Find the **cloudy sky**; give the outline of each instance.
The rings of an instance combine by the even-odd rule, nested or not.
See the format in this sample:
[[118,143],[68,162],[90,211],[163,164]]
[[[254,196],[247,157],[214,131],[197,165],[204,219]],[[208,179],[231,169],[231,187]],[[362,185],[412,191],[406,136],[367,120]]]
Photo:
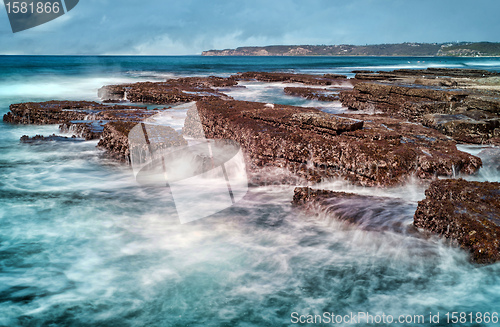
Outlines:
[[206,0],[80,0],[79,4],[67,14],[46,24],[18,33],[12,33],[5,8],[0,8],[0,54],[130,54],[179,55],[200,54],[202,50],[232,48],[240,46],[286,44],[367,44],[413,42],[486,41],[500,41],[500,0],[344,0]]

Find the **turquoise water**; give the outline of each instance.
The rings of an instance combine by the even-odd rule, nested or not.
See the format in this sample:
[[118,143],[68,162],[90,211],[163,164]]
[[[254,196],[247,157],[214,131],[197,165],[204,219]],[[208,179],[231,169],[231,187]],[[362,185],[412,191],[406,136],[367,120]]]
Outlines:
[[[425,323],[405,325],[447,326],[445,313],[454,311],[480,313],[500,311],[500,265],[480,266],[470,264],[464,253],[438,238],[421,236],[411,228],[413,212],[426,186],[412,183],[396,189],[374,190],[355,187],[338,179],[321,186],[330,189],[386,196],[388,200],[372,203],[348,203],[340,210],[363,216],[361,226],[352,226],[331,217],[295,210],[290,204],[294,186],[252,188],[243,201],[213,216],[184,225],[180,224],[168,189],[142,187],[135,182],[130,168],[108,159],[96,147],[97,141],[51,142],[34,145],[21,144],[18,139],[23,135],[58,133],[57,126],[16,126],[0,122],[0,326],[292,326],[292,313],[307,314],[367,312],[373,315],[425,315]],[[105,84],[149,80],[157,81],[175,76],[226,75],[249,70],[274,70],[316,73],[347,73],[354,69],[387,70],[401,68],[458,67],[500,70],[500,60],[484,58],[318,58],[110,57],[0,57],[0,114],[6,113],[11,103],[57,99],[97,100],[97,88]],[[247,89],[237,89],[228,93],[239,99],[311,105],[306,101],[284,96],[279,83],[268,86],[258,83],[247,83]],[[498,173],[486,166],[477,178],[481,180],[498,180]],[[339,104],[311,103],[330,111],[343,111]],[[429,313],[440,314],[440,323],[429,324]],[[480,326],[489,324],[465,322],[463,326]],[[479,153],[481,149],[472,147],[463,150]]]

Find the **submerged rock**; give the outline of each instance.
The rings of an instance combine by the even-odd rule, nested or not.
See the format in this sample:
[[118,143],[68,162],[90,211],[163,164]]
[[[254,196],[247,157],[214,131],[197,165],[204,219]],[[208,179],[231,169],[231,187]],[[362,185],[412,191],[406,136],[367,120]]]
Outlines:
[[414,207],[412,204],[396,198],[369,196],[350,193],[316,189],[312,189],[308,187],[295,187],[292,204],[306,210],[318,213],[324,213],[333,218],[353,224],[365,230],[373,230],[377,231],[388,230],[403,233],[408,231],[408,229],[413,229],[408,222],[408,218],[413,213]]
[[423,179],[433,179],[437,176],[451,176],[459,171],[465,174],[472,174],[481,167],[481,160],[477,157],[457,150],[455,142],[434,130],[398,119],[374,115],[331,115],[312,108],[307,108],[279,105],[268,107],[263,103],[240,101],[224,101],[216,99],[198,101],[196,113],[191,109],[188,113],[184,130],[185,134],[196,137],[200,131],[196,130],[201,122],[206,138],[229,139],[239,142],[245,151],[249,163],[257,169],[268,166],[284,168],[311,181],[318,182],[325,178],[341,177],[361,185],[372,186],[378,185],[386,186],[404,183],[411,175]]
[[472,260],[478,263],[492,263],[500,260],[500,183],[492,182],[471,182],[460,179],[446,179],[432,182],[426,193],[426,198],[420,202],[414,216],[414,225],[418,227],[456,241],[462,247],[470,252]]
[[49,141],[56,141],[60,142],[60,141],[64,142],[71,141],[77,141],[75,137],[69,137],[52,134],[53,135],[46,136],[40,135],[36,135],[33,137],[27,136],[29,135],[24,135],[20,138],[20,142],[23,143],[32,144],[36,144]]

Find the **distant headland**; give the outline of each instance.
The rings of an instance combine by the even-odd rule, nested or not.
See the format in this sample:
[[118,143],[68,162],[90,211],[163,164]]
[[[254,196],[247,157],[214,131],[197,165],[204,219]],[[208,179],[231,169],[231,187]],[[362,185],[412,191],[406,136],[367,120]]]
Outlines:
[[393,44],[363,45],[275,45],[259,47],[239,47],[235,49],[213,50],[203,51],[202,56],[416,56],[437,56],[460,57],[479,57],[500,56],[500,43],[488,42],[457,42],[453,43],[405,43]]

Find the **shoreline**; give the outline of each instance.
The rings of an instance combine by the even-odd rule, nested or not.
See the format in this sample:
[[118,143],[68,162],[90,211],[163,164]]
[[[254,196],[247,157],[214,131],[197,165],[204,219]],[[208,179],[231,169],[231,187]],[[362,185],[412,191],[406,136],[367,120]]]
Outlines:
[[281,57],[315,58],[317,57],[322,58],[329,58],[327,57],[335,58],[339,57],[343,58],[347,57],[360,58],[366,57],[367,58],[392,58],[390,57],[399,58],[443,58],[447,59],[454,58],[472,59],[477,58],[500,58],[500,55],[494,56],[442,56],[424,55],[420,56],[416,55],[351,55],[353,54],[345,55],[211,55],[195,54],[173,55],[164,54],[166,55],[140,54],[41,54],[0,54],[0,57],[222,57],[256,57],[260,58]]

